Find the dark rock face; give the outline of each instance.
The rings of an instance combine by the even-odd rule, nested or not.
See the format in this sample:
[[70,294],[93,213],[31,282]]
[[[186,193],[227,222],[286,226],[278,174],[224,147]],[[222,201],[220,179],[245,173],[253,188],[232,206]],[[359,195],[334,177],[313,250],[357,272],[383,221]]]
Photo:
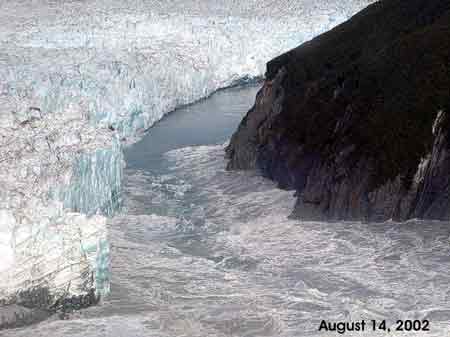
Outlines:
[[450,115],[450,0],[385,0],[373,4],[342,25],[269,62],[267,66],[266,81],[257,96],[255,104],[243,120],[227,147],[228,169],[259,169],[268,177],[278,182],[280,187],[297,190],[298,200],[293,215],[304,219],[361,220],[382,221],[391,218],[401,220],[417,217],[448,220],[450,216]]
[[99,303],[100,297],[96,294],[94,289],[90,289],[86,294],[75,296],[68,296],[62,293],[60,297],[53,296],[47,287],[37,287],[32,289],[21,291],[8,300],[4,300],[0,301],[0,330],[16,328],[38,323],[51,317],[57,314],[59,319],[65,319],[75,311],[90,307]]

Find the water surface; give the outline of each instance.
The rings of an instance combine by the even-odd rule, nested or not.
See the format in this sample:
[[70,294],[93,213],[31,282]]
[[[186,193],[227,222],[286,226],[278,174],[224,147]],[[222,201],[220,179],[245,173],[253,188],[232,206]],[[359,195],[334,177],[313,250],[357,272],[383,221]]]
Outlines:
[[346,222],[330,223],[304,222],[286,219],[295,201],[292,192],[283,191],[254,172],[226,172],[224,156],[224,144],[253,103],[257,87],[247,87],[222,91],[203,101],[176,111],[153,127],[141,141],[126,150],[127,167],[126,171],[123,213],[110,221],[109,225],[112,259],[112,294],[101,307],[90,308],[68,321],[46,322],[35,327],[7,332],[12,336],[110,336],[115,337],[184,336],[188,337],[269,336],[293,337],[302,336],[335,336],[339,334],[318,331],[321,320],[338,321],[386,319],[391,326],[397,319],[430,319],[431,332],[387,333],[382,332],[350,333],[344,336],[449,336],[450,306],[450,227],[448,223],[423,221],[374,224]]

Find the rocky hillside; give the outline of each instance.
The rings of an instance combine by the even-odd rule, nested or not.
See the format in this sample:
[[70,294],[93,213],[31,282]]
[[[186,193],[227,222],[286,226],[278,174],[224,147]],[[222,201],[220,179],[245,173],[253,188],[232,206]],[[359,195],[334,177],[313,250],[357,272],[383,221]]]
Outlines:
[[296,189],[298,198],[293,216],[308,220],[339,219],[381,221],[391,218],[401,220],[411,218],[450,219],[450,0],[384,0],[371,5],[340,26],[267,63],[266,82],[256,97],[255,105],[248,113],[233,136],[227,150],[229,169],[259,169],[269,178],[277,181],[282,188]]

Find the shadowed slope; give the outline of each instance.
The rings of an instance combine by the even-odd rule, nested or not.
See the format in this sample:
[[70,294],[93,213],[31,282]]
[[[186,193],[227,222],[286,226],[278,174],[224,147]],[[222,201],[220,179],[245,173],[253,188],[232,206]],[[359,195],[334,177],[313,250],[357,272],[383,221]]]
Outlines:
[[255,106],[244,119],[227,149],[231,169],[259,168],[269,177],[279,182],[281,187],[296,189],[300,194],[294,215],[307,219],[362,219],[383,220],[393,218],[425,217],[443,219],[449,219],[449,174],[450,170],[448,113],[450,104],[450,1],[411,1],[389,0],[373,4],[342,25],[269,62],[267,68],[267,79],[257,98]]

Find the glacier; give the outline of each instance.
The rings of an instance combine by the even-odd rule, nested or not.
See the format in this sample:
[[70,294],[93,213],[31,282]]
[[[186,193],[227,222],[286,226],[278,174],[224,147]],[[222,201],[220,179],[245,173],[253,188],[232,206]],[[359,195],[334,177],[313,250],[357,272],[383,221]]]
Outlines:
[[56,3],[48,0],[39,0],[29,3],[3,0],[0,4],[0,179],[0,251],[3,257],[0,263],[0,297],[7,298],[21,290],[46,286],[59,297],[85,293],[94,287],[99,294],[109,293],[109,256],[107,221],[120,208],[120,194],[124,164],[122,146],[133,142],[164,115],[178,107],[206,97],[218,89],[263,76],[267,61],[347,19],[372,1],[356,0],[319,2],[282,0],[275,3],[269,0],[223,1],[201,1],[111,0]]
[[122,137],[134,136],[136,131],[146,129],[168,112],[181,105],[187,104],[207,96],[218,89],[229,86],[242,78],[253,78],[264,74],[266,61],[345,20],[370,1],[336,1],[320,3],[284,1],[275,5],[270,1],[231,2],[228,7],[216,1],[197,2],[158,3],[153,1],[97,2],[72,3],[59,7],[43,2],[22,10],[18,4],[8,3],[1,5],[4,18],[15,17],[21,12],[20,21],[26,22],[25,28],[8,22],[3,33],[2,71],[0,75],[7,94],[19,97],[23,95],[31,96],[43,110],[62,114],[70,103],[82,106],[87,118],[97,125],[114,127]]

